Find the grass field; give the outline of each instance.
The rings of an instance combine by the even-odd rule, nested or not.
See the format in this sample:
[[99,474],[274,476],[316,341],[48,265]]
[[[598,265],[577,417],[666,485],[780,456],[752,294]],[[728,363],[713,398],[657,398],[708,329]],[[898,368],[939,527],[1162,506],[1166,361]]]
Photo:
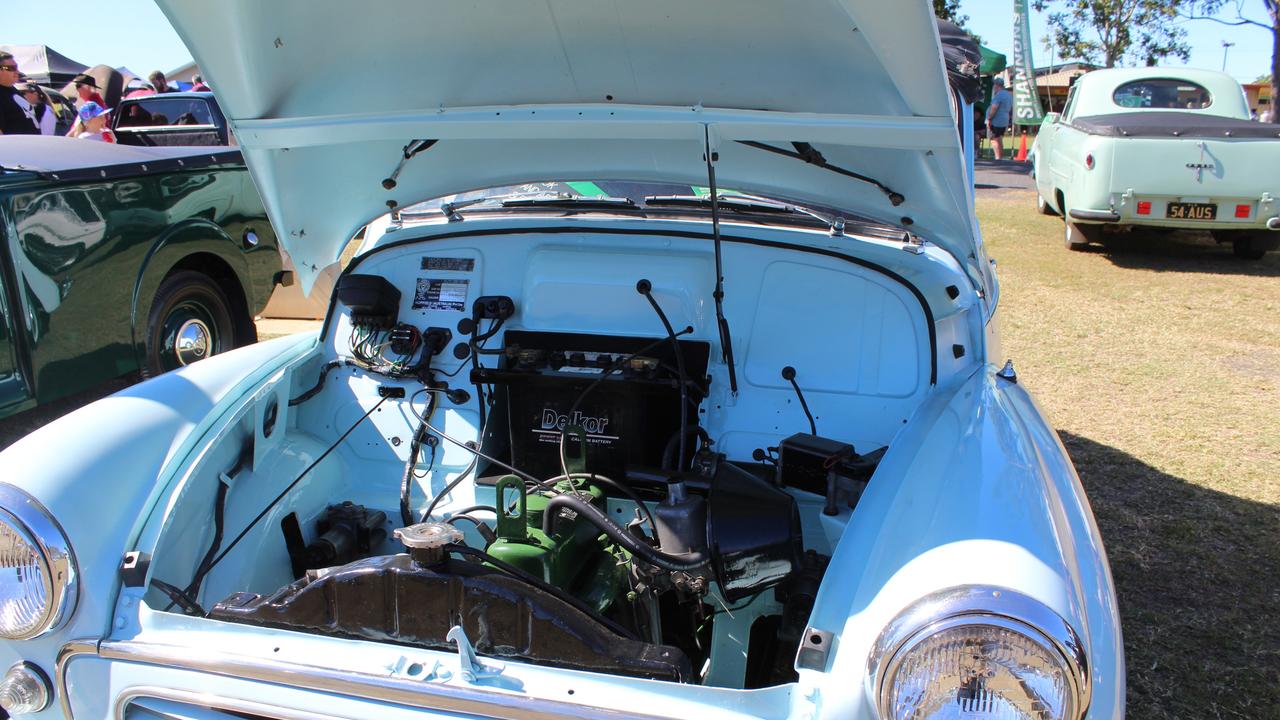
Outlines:
[[1280,718],[1280,267],[1280,254],[1270,253],[1260,262],[1237,261],[1228,249],[1193,235],[1135,237],[1081,254],[1063,247],[1061,220],[1035,215],[1032,192],[980,197],[977,209],[1001,280],[1004,353],[1015,359],[1020,381],[1034,394],[1060,432],[1087,489],[1106,544],[1118,590],[1128,664],[1129,718]]

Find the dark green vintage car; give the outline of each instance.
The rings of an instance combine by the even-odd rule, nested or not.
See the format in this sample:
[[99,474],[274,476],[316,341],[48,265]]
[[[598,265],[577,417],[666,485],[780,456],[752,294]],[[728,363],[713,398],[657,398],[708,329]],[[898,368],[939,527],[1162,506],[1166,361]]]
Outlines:
[[0,418],[94,386],[106,380],[135,373],[150,376],[256,340],[254,319],[284,275],[275,236],[239,152],[208,148],[142,148],[55,137],[0,137]]

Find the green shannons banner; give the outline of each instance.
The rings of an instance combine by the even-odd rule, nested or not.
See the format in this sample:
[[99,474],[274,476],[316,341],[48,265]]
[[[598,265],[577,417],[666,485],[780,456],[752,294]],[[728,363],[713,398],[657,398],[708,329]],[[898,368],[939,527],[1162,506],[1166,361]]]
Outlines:
[[1044,114],[1039,101],[1031,52],[1032,48],[1028,4],[1028,0],[1014,0],[1014,26],[1013,49],[1014,60],[1012,70],[1013,122],[1020,125],[1037,125],[1042,122]]

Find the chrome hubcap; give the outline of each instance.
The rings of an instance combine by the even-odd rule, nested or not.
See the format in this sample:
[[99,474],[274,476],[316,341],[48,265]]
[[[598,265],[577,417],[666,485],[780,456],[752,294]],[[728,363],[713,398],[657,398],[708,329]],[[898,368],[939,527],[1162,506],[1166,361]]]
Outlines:
[[206,323],[198,319],[189,319],[181,325],[176,334],[175,353],[180,365],[185,366],[202,359],[210,355],[211,333]]

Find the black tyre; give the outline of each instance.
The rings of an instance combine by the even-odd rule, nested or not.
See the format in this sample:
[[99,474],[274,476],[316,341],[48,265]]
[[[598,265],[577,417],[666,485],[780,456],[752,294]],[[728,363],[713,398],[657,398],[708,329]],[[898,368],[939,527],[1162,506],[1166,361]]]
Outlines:
[[1265,245],[1257,240],[1252,233],[1240,231],[1223,231],[1219,230],[1212,233],[1215,240],[1220,243],[1231,243],[1232,251],[1237,258],[1249,260],[1261,260],[1267,251]]
[[1055,216],[1059,215],[1055,208],[1041,195],[1037,192],[1036,204],[1037,202],[1037,212],[1042,215],[1051,216]]
[[193,271],[179,271],[164,280],[158,290],[148,318],[146,333],[146,364],[142,371],[144,377],[151,377],[236,347],[237,325],[232,304],[219,286],[206,275]]

